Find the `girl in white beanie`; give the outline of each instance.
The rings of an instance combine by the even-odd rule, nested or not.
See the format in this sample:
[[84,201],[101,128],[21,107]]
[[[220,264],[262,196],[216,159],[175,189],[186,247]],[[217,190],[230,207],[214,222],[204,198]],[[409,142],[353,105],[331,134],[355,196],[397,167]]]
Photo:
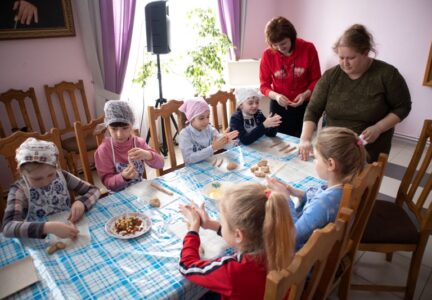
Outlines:
[[277,132],[277,129],[281,122],[281,117],[276,114],[267,118],[263,114],[259,107],[259,101],[261,96],[254,88],[240,88],[235,91],[237,107],[237,111],[230,117],[230,129],[239,131],[239,139],[242,144],[247,145],[251,144],[264,135],[272,137],[276,136]]
[[[45,238],[47,234],[53,234],[61,238],[75,238],[79,232],[74,225],[61,222],[53,222],[46,219],[48,215],[64,211],[70,211],[69,222],[74,223],[80,219],[84,212],[91,208],[101,194],[98,188],[59,168],[58,163],[58,150],[54,143],[33,138],[28,138],[16,151],[17,166],[21,176],[9,189],[7,204],[3,221],[3,234],[7,237]],[[75,192],[75,201],[71,203],[70,189]]]

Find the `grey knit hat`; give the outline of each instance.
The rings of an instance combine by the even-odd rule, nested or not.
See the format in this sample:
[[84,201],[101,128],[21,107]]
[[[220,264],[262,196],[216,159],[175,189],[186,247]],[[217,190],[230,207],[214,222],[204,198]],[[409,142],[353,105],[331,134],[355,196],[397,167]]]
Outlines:
[[110,100],[105,103],[104,110],[105,115],[104,122],[106,126],[115,123],[124,123],[134,125],[135,119],[133,112],[127,101],[119,100]]

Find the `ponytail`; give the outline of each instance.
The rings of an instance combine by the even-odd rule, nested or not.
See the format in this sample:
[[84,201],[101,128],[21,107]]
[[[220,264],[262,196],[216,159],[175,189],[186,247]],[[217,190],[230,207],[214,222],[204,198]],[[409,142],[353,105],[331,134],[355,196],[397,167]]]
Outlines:
[[266,203],[264,224],[263,225],[263,239],[267,262],[267,271],[276,270],[280,270],[288,267],[294,254],[295,244],[295,229],[286,197],[283,194],[275,192],[271,192]]

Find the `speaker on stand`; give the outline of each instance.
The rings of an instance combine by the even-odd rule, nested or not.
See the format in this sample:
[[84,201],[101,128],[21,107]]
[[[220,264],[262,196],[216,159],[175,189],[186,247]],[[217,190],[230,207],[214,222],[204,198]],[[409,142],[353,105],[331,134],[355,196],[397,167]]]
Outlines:
[[[147,42],[147,51],[156,54],[157,62],[157,75],[159,87],[159,97],[155,102],[155,107],[157,108],[168,101],[163,97],[162,88],[162,80],[160,62],[160,54],[166,54],[170,52],[170,34],[169,9],[166,1],[155,1],[148,3],[145,7],[146,30]],[[163,141],[160,149],[163,155],[167,157],[168,150],[163,121],[161,117],[162,140]],[[178,133],[178,126],[173,116],[170,117],[175,127],[176,132],[173,138],[175,139]],[[150,129],[147,134],[146,142],[148,143],[150,138]]]

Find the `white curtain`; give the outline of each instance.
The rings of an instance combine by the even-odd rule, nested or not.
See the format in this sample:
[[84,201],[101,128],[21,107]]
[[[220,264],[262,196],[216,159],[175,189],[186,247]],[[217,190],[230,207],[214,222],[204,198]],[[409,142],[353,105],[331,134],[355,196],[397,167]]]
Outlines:
[[103,114],[103,109],[106,99],[120,99],[120,95],[104,89],[104,79],[102,44],[101,35],[99,1],[91,1],[73,0],[74,6],[78,20],[78,24],[82,36],[82,40],[86,57],[87,63],[91,71],[94,83],[95,102],[94,100],[96,115],[98,116]]

